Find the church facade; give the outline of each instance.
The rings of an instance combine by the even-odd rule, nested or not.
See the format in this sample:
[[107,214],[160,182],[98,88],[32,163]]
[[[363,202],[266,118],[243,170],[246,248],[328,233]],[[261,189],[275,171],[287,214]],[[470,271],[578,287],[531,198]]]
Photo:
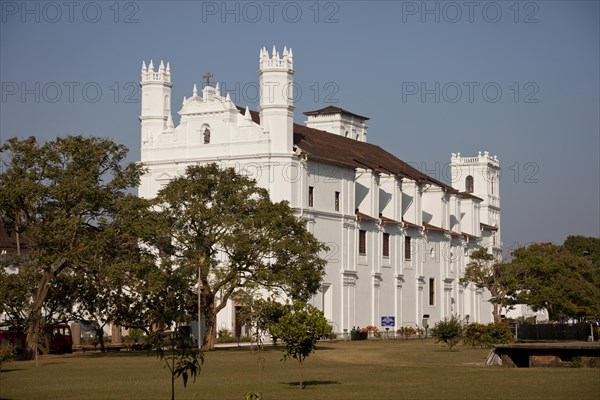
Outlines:
[[[473,322],[490,322],[492,318],[488,292],[472,285],[462,285],[459,280],[473,250],[482,245],[499,258],[502,250],[500,234],[499,160],[487,152],[468,157],[453,153],[450,160],[454,187],[424,174],[381,148],[367,142],[367,118],[336,106],[303,113],[308,118],[305,125],[295,124],[292,93],[294,70],[293,50],[285,48],[281,54],[274,48],[271,54],[264,48],[259,53],[260,102],[258,112],[236,106],[227,93],[221,93],[218,84],[198,90],[195,84],[190,97],[183,100],[179,126],[174,126],[171,108],[172,77],[169,64],[143,64],[141,74],[141,160],[150,171],[142,178],[139,195],[150,199],[174,177],[180,174],[191,164],[215,162],[251,176],[268,191],[273,201],[287,200],[312,234],[328,245],[326,273],[320,290],[310,302],[322,311],[338,333],[370,325],[395,331],[401,327],[430,325],[454,314]],[[235,305],[231,304],[218,315],[218,328],[235,329]]]

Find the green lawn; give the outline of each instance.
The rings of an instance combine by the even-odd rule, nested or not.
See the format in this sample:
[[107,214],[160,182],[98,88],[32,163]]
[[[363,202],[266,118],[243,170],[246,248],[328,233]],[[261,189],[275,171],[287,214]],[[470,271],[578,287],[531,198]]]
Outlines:
[[[449,353],[443,345],[418,340],[400,341],[378,341],[321,343],[316,353],[310,356],[305,362],[305,379],[307,386],[302,392],[297,386],[299,371],[297,361],[280,362],[282,352],[278,349],[267,348],[265,352],[264,385],[264,398],[269,400],[290,399],[558,399],[600,399],[600,369],[563,368],[515,369],[482,366],[489,350],[458,346]],[[168,399],[170,395],[170,375],[152,353],[124,353],[109,354],[91,353],[62,356],[43,357],[38,368],[34,362],[17,362],[6,364],[0,376],[0,399]],[[249,348],[220,349],[206,354],[203,369],[197,381],[184,389],[180,380],[176,385],[176,399],[244,399],[247,391],[258,391],[258,368],[257,353],[252,354]]]

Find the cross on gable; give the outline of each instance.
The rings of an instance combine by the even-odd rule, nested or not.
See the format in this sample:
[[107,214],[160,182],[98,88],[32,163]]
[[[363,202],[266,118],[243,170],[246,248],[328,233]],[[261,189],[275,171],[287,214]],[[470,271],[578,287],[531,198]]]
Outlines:
[[206,81],[206,86],[209,86],[209,79],[213,77],[213,74],[209,72],[206,72],[203,76],[203,77]]

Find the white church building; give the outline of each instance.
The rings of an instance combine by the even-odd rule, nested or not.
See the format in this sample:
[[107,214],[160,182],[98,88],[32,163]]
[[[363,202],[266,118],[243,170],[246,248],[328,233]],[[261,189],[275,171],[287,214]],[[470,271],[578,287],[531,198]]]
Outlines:
[[[499,160],[487,152],[467,157],[453,153],[450,160],[454,187],[428,176],[379,147],[367,142],[367,117],[333,106],[303,113],[307,118],[306,125],[294,124],[294,105],[292,97],[294,66],[292,50],[284,48],[281,55],[274,47],[271,55],[264,47],[259,53],[260,102],[258,112],[234,105],[227,93],[220,93],[219,84],[198,90],[196,84],[179,111],[180,123],[174,127],[171,106],[172,77],[169,64],[143,64],[141,74],[141,160],[150,171],[142,178],[139,195],[150,199],[174,177],[180,174],[191,164],[215,162],[251,176],[269,192],[273,201],[287,200],[310,231],[331,249],[323,256],[328,261],[320,292],[313,297],[311,303],[322,311],[338,333],[373,324],[383,330],[388,323],[391,332],[404,326],[421,327],[426,317],[430,326],[441,319],[455,314],[472,322],[491,322],[492,315],[488,292],[473,285],[462,286],[459,280],[473,250],[482,245],[499,258],[503,249],[500,234]],[[235,305],[231,304],[218,315],[218,328],[235,329]]]

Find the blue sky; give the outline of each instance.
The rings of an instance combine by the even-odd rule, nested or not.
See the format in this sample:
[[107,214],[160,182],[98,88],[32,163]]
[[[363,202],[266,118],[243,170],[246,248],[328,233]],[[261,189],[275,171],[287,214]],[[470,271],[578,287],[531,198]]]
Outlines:
[[304,123],[303,112],[332,104],[369,117],[369,140],[440,180],[449,181],[448,164],[452,151],[471,156],[484,149],[499,157],[502,168],[501,189],[503,241],[508,251],[516,245],[544,241],[562,242],[570,233],[600,237],[600,60],[599,1],[475,1],[471,2],[351,1],[298,1],[202,2],[122,1],[26,2],[1,0],[0,13],[0,139],[34,135],[44,140],[67,134],[102,135],[130,147],[130,161],[139,160],[139,75],[142,60],[170,61],[173,78],[173,110],[179,110],[182,98],[191,95],[193,83],[201,83],[203,73],[210,70],[237,104],[257,108],[256,86],[259,48],[293,47],[297,92],[295,122]]

